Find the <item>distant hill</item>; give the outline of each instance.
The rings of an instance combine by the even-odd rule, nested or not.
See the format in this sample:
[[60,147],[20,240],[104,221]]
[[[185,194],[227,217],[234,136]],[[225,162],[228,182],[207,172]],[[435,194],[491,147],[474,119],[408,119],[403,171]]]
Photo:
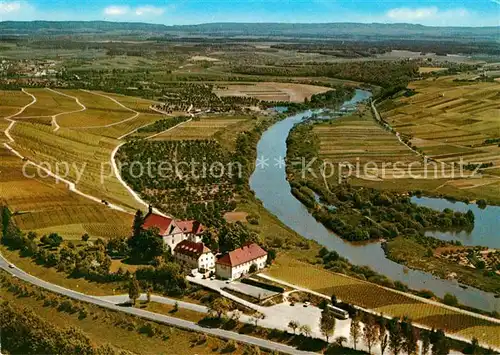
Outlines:
[[309,24],[291,23],[212,23],[195,25],[171,26],[158,24],[93,21],[4,21],[0,23],[0,35],[54,35],[77,34],[136,34],[188,36],[252,37],[281,37],[304,38],[350,38],[379,39],[380,37],[406,39],[433,39],[438,38],[472,40],[497,40],[500,32],[500,27],[434,27],[411,24],[392,24],[336,23]]

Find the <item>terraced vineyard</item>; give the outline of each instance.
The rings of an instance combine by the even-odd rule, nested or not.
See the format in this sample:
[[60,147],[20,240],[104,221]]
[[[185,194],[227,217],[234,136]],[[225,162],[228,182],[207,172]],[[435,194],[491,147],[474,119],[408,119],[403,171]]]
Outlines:
[[37,98],[37,102],[30,106],[22,113],[16,117],[16,119],[25,118],[34,118],[41,117],[50,118],[50,116],[63,112],[77,111],[81,107],[71,98],[46,89],[25,89],[25,91],[33,95]]
[[430,303],[425,303],[417,298],[384,288],[371,283],[340,274],[333,273],[318,267],[297,260],[289,257],[285,254],[280,254],[273,266],[265,272],[270,276],[291,283],[328,296],[334,294],[341,300],[361,307],[370,308],[380,313],[393,317],[410,317],[415,323],[430,327],[440,328],[458,336],[477,337],[480,342],[484,342],[494,346],[500,346],[500,325],[481,318]]
[[4,117],[12,115],[17,113],[21,107],[31,102],[32,98],[19,90],[15,91],[16,90],[0,90],[0,103],[1,101],[0,110],[0,117]]
[[[434,160],[451,165],[469,165],[473,167],[483,163],[482,172],[486,179],[478,179],[465,183],[461,181],[450,181],[441,190],[450,192],[452,188],[470,190],[467,192],[480,194],[485,188],[498,191],[500,187],[499,171],[500,163],[500,147],[498,143],[500,136],[500,105],[498,101],[500,97],[500,82],[455,82],[456,77],[449,76],[436,79],[430,79],[413,82],[408,87],[417,93],[408,97],[402,96],[394,100],[384,102],[379,105],[382,117],[398,132],[409,139],[412,145]],[[491,195],[486,191],[486,196]]]
[[[23,173],[24,162],[6,149],[2,148],[2,163],[0,180],[1,192],[0,198],[16,213],[15,222],[24,230],[33,230],[43,234],[55,231],[68,238],[80,238],[85,232],[93,236],[108,237],[128,234],[132,218],[130,214],[108,208],[106,204],[111,203],[119,209],[130,211],[143,207],[120,182],[114,172],[111,161],[112,152],[121,142],[117,138],[165,117],[149,108],[151,101],[118,95],[109,96],[105,93],[74,90],[27,89],[25,93],[21,91],[1,91],[2,103],[0,118],[14,115],[11,119],[16,122],[0,119],[0,142],[6,142],[19,153],[50,171],[75,184],[76,189],[93,197],[93,200],[71,192],[64,181],[56,181],[51,177],[46,178],[46,172],[31,166]],[[35,96],[37,100],[20,113],[20,109],[34,100],[28,94]],[[4,134],[8,126],[13,142]],[[110,125],[96,129],[88,128],[97,125]]]
[[[111,230],[115,234],[128,235],[124,227],[132,224],[132,215],[110,209],[101,204],[89,200],[69,191],[64,183],[57,183],[53,178],[29,178],[23,174],[23,161],[2,147],[0,153],[2,164],[0,168],[0,188],[1,194],[0,199],[15,213],[14,220],[21,229],[29,231],[35,231],[41,235],[56,231],[68,239],[78,239],[85,233],[97,237],[108,237]],[[32,176],[36,173],[34,166],[27,166],[26,173]]]
[[[396,180],[404,185],[421,183],[438,186],[446,182],[452,174],[452,167],[444,165],[437,168],[425,166],[423,158],[413,151],[399,140],[394,134],[382,128],[371,116],[367,110],[361,116],[354,115],[314,126],[313,131],[314,136],[319,142],[319,156],[324,162],[333,163],[335,167],[343,165],[351,167],[351,179],[355,182],[363,184],[369,184],[373,183],[388,186],[394,184]],[[345,168],[343,173],[347,174],[349,169]],[[470,175],[472,172],[465,172],[465,176]]]

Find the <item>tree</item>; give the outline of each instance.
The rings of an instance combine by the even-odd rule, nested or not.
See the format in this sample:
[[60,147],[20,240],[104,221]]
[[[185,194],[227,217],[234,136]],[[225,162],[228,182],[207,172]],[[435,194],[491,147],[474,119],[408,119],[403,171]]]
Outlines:
[[231,319],[235,322],[238,322],[241,317],[242,313],[242,312],[236,309],[236,310],[233,311],[231,315]]
[[381,354],[382,355],[383,355],[388,345],[387,325],[386,319],[382,316],[378,322],[379,331],[379,335],[378,339],[380,344]]
[[431,350],[433,355],[445,355],[449,354],[450,348],[450,346],[445,334],[443,330],[439,329],[433,333],[431,338],[432,348]]
[[81,238],[83,240],[81,241],[87,242],[90,238],[89,234],[85,233],[86,234],[83,234]]
[[173,310],[174,313],[178,312],[179,308],[179,305],[177,301],[174,303]]
[[2,217],[1,215],[2,221],[2,236],[5,237],[6,237],[8,233],[8,229],[11,223],[11,213],[9,209],[7,207],[3,206],[2,207]]
[[258,267],[256,263],[252,263],[249,268],[249,273],[255,273],[258,269]]
[[37,236],[36,232],[30,231],[29,233],[28,231],[27,237],[30,241],[34,241],[37,237]]
[[365,319],[365,323],[363,333],[364,339],[367,346],[370,354],[371,354],[371,350],[374,345],[378,342],[379,336],[379,328],[374,319],[372,315],[368,314]]
[[473,337],[471,343],[471,344],[469,348],[469,353],[472,354],[479,354],[480,352],[480,348],[478,339],[475,337]]
[[361,329],[358,316],[357,316],[352,319],[350,327],[350,335],[353,341],[354,349],[356,350],[357,343],[361,334]]
[[215,313],[216,315],[219,320],[222,316],[224,314],[230,310],[230,304],[229,302],[226,298],[222,297],[217,297],[211,301],[208,308],[211,313]]
[[325,336],[327,344],[329,341],[329,336],[333,336],[335,328],[336,319],[332,312],[327,309],[329,308],[325,308],[322,312],[321,314],[320,323],[320,330],[323,336]]
[[311,328],[308,324],[300,326],[300,332],[306,337],[310,337],[311,335]]
[[110,256],[117,257],[125,257],[129,256],[130,252],[130,247],[129,249],[128,241],[126,237],[114,237],[110,239],[109,238],[107,245],[106,244],[107,252]]
[[411,320],[406,319],[402,322],[403,340],[403,348],[408,355],[410,355],[418,352],[418,342],[419,338],[418,329],[413,326]]
[[133,226],[133,236],[137,236],[143,229],[144,219],[143,212],[139,209],[138,209],[134,217]]
[[41,239],[41,241],[42,243],[51,247],[59,247],[63,240],[63,238],[56,233],[51,233],[48,235],[44,235]]
[[137,279],[134,274],[132,279],[130,280],[129,284],[129,288],[128,293],[129,291],[129,297],[132,302],[133,305],[135,305],[137,299],[139,298],[140,294],[140,288],[139,283]]
[[340,347],[342,348],[344,343],[345,343],[349,340],[346,337],[342,336],[335,338],[335,340],[336,344]]
[[288,323],[288,327],[292,329],[294,334],[296,333],[296,329],[300,327],[300,324],[296,321],[292,320]]
[[163,255],[165,251],[165,247],[164,243],[162,239],[159,235],[158,229],[154,228],[139,231],[137,235],[135,235],[128,239],[128,245],[131,251],[131,256],[134,260],[146,262],[152,261],[155,257]]
[[449,293],[446,293],[444,296],[443,301],[446,305],[453,306],[457,306],[458,304],[458,299],[453,295]]
[[268,254],[266,262],[269,265],[271,265],[276,258],[276,254],[277,254],[275,249],[270,248],[270,249],[267,250]]
[[147,303],[150,303],[151,301],[151,287],[149,287],[148,286],[146,295],[147,301]]
[[334,307],[337,303],[337,299],[336,295],[332,294],[331,298],[331,302]]
[[403,334],[402,332],[400,323],[396,320],[391,323],[391,325],[389,328],[390,335],[389,342],[389,347],[392,351],[394,355],[398,355],[401,351],[403,347]]
[[424,332],[421,334],[422,350],[422,355],[427,355],[430,349],[430,337],[428,332]]
[[261,320],[265,319],[265,315],[259,312],[257,312],[253,315],[252,319],[254,322],[256,327],[258,325],[258,321]]

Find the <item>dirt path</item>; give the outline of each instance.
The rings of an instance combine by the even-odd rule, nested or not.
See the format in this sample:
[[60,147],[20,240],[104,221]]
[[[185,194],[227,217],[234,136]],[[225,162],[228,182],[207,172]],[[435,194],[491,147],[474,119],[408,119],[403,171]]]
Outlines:
[[[116,155],[120,147],[127,142],[122,142],[114,148],[111,154],[111,162],[115,176],[134,198],[138,202],[145,207],[149,207],[149,204],[140,197],[122,178],[118,166],[116,162]],[[166,132],[175,128],[187,122],[191,121],[191,118],[189,120],[182,122],[166,130],[159,133],[146,138],[148,139],[162,133]],[[171,216],[166,215],[157,209],[153,207],[153,211],[157,214],[168,217]],[[130,131],[127,135],[131,133]]]
[[80,89],[83,91],[90,94],[99,96],[104,97],[112,101],[121,107],[133,113],[133,115],[123,120],[109,124],[105,125],[91,126],[74,127],[72,128],[81,129],[101,128],[105,128],[114,126],[134,119],[138,117],[140,113],[124,105],[120,102],[113,98],[106,95],[94,92],[88,90]]
[[[25,109],[34,104],[37,102],[37,98],[23,89],[21,89],[23,93],[32,97],[32,101],[24,106],[20,108],[20,110],[16,113],[9,116],[4,117],[4,119],[10,122],[9,126],[7,128],[4,132],[4,133],[9,140],[9,142],[14,142],[14,140],[10,134],[9,132],[13,127],[16,122],[17,121],[10,119],[22,113]],[[5,142],[4,145],[9,146]]]
[[[53,173],[46,168],[26,158],[20,153],[9,145],[8,143],[4,143],[5,148],[15,155],[22,159],[26,161],[26,163],[34,166],[48,175],[66,184],[69,190],[80,195],[81,196],[99,203],[102,203],[102,199],[86,194],[81,191],[77,189],[75,183],[72,182],[60,176]],[[22,89],[23,92],[33,98],[33,101],[28,104],[24,106],[16,113],[12,115],[3,118],[11,123],[5,130],[4,133],[9,140],[9,144],[15,142],[15,141],[9,132],[17,121],[10,119],[20,114],[28,107],[32,105],[38,101],[35,96]],[[123,208],[113,204],[107,204],[110,208],[124,212],[127,212]]]
[[84,111],[87,109],[86,106],[81,103],[78,98],[58,91],[50,88],[46,89],[54,93],[74,99],[77,104],[81,107],[79,110],[76,110],[68,112],[59,113],[50,117],[52,117],[52,123],[54,126],[54,132],[58,131],[60,128],[59,124],[57,122],[57,117],[61,115],[76,113]]

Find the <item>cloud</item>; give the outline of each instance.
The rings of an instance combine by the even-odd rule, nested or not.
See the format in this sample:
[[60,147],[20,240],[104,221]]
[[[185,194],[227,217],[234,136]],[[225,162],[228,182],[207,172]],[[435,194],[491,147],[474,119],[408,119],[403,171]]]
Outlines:
[[165,10],[166,9],[158,7],[147,5],[146,6],[142,6],[138,7],[134,11],[137,16],[148,16],[150,15],[155,16],[159,16],[163,14],[164,14]]
[[444,24],[450,21],[457,21],[462,18],[467,18],[470,14],[468,10],[463,8],[459,8],[443,10],[433,6],[434,7],[408,8],[396,8],[389,10],[386,14],[387,19],[392,22],[423,23],[439,23]]
[[16,12],[20,11],[22,7],[22,5],[20,1],[6,2],[8,1],[0,1],[0,14],[4,14]]
[[104,14],[110,16],[116,16],[139,17],[146,17],[159,16],[165,13],[165,8],[148,5],[143,5],[132,8],[128,6],[123,6],[113,5],[105,8],[103,11]]
[[109,6],[104,9],[104,14],[112,16],[117,16],[124,15],[130,12],[130,8],[126,6]]

